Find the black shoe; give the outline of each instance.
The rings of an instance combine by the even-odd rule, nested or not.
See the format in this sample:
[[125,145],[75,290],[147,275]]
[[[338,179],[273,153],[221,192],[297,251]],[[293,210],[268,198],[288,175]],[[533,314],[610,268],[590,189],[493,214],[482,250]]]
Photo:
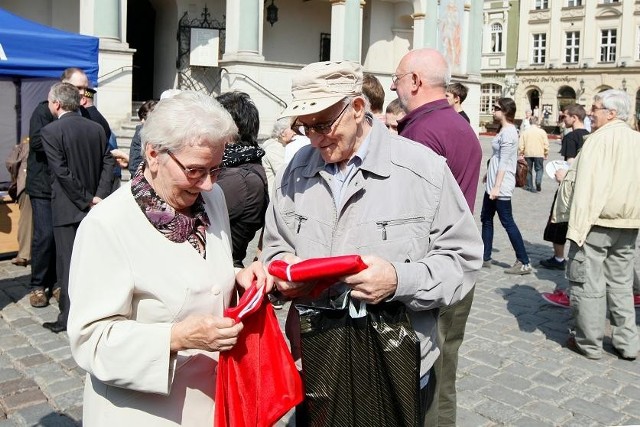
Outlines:
[[557,261],[554,256],[553,256],[548,259],[544,260],[541,260],[539,264],[543,267],[548,269],[561,270],[565,270],[566,266],[566,260],[561,261]]
[[44,322],[42,326],[47,329],[56,334],[67,330],[67,326],[61,322],[57,321],[53,322]]
[[632,361],[636,360],[636,356],[625,356],[621,350],[620,350],[614,346],[613,347],[614,353],[621,359],[628,361]]
[[536,185],[536,189],[539,193],[541,190],[541,185]]

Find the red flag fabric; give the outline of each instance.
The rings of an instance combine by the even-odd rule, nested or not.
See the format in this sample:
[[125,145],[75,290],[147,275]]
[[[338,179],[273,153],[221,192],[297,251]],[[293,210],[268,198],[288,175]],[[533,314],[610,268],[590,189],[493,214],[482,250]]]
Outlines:
[[312,258],[293,264],[289,264],[281,260],[274,260],[269,264],[268,269],[270,274],[284,280],[296,282],[315,281],[319,281],[311,294],[312,297],[317,296],[324,290],[338,281],[338,278],[342,276],[357,273],[368,268],[359,255],[346,255],[321,258]]
[[214,427],[271,427],[290,410],[303,400],[304,394],[301,378],[283,336],[273,309],[269,304],[262,288],[258,289],[254,283],[242,296],[237,306],[224,311],[225,316],[243,322],[244,327],[235,346],[231,350],[220,353],[217,375]]

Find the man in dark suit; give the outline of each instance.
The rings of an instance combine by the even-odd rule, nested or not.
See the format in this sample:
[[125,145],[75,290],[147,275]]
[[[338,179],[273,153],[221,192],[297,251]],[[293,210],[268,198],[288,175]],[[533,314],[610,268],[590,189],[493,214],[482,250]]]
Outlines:
[[[31,258],[30,304],[34,307],[47,307],[51,294],[59,301],[59,288],[53,288],[56,284],[56,276],[55,265],[56,259],[51,208],[51,188],[48,164],[41,137],[41,129],[55,120],[49,108],[48,101],[44,101],[37,105],[31,117],[29,130],[30,144],[27,166],[26,191],[31,201],[33,216],[33,232]],[[89,85],[88,77],[81,69],[73,67],[65,69],[61,77],[61,81],[72,84],[83,97],[80,103],[84,102],[84,94]],[[80,107],[80,111],[84,117],[91,118],[85,108]]]
[[81,116],[78,110],[81,100],[81,96],[76,87],[68,83],[57,83],[51,88],[48,98],[49,109],[57,120],[42,128],[41,135],[51,175],[52,198],[51,202],[56,253],[56,266],[58,283],[60,287],[60,313],[56,322],[49,322],[42,324],[46,328],[57,333],[65,330],[69,309],[68,285],[70,260],[77,228],[88,211],[110,193],[113,172],[114,160],[107,148],[107,141],[105,133],[101,126]]

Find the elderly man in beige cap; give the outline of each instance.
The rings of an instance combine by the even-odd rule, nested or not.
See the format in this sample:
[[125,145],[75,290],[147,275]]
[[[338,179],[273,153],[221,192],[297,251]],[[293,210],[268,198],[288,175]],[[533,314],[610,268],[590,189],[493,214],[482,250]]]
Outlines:
[[[482,265],[482,242],[466,202],[444,159],[414,142],[389,132],[384,125],[366,112],[366,102],[362,94],[362,67],[357,63],[343,61],[312,63],[298,72],[292,80],[292,102],[282,115],[292,117],[293,129],[310,137],[311,144],[301,149],[284,171],[277,175],[272,201],[267,211],[262,258],[267,262],[280,259],[291,264],[307,259],[352,254],[360,254],[367,268],[358,273],[343,276],[322,293],[312,292],[316,283],[277,281],[278,290],[295,303],[289,314],[287,329],[294,358],[301,358],[305,379],[306,402],[297,414],[299,425],[319,423],[331,419],[345,425],[422,425],[436,379],[431,375],[433,362],[437,358],[436,327],[438,308],[455,303],[465,296],[475,282],[475,273]],[[314,319],[309,324],[308,307],[346,312],[354,319],[380,312],[402,313],[410,322],[409,331],[415,340],[410,367],[415,369],[415,377],[398,384],[399,370],[407,361],[385,355],[388,363],[385,373],[397,389],[392,393],[383,393],[379,383],[369,382],[372,372],[357,374],[353,368],[355,360],[375,356],[362,354],[360,338],[354,338],[348,345],[359,350],[343,352],[337,341],[321,350],[308,339],[306,331],[319,325]],[[400,390],[415,390],[415,412],[408,411]],[[385,407],[402,408],[405,418],[385,418],[378,409]],[[396,345],[391,340],[379,337],[386,351]],[[337,379],[339,384],[330,385],[329,379]]]

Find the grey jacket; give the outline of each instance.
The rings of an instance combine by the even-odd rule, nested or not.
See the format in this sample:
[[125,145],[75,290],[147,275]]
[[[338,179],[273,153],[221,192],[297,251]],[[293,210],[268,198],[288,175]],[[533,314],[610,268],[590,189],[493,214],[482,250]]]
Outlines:
[[[392,262],[396,270],[399,285],[391,300],[403,302],[407,306],[415,330],[421,342],[422,361],[421,376],[428,372],[439,353],[435,339],[438,308],[459,301],[473,287],[477,270],[481,269],[483,247],[479,232],[465,200],[444,159],[422,145],[388,132],[382,123],[374,120],[368,150],[361,167],[350,182],[340,206],[336,208],[328,181],[334,178],[324,170],[325,162],[312,146],[303,147],[291,163],[277,175],[273,200],[267,211],[262,257],[265,262],[293,253],[302,259],[349,254],[376,255]],[[290,337],[294,351],[297,337]]]

